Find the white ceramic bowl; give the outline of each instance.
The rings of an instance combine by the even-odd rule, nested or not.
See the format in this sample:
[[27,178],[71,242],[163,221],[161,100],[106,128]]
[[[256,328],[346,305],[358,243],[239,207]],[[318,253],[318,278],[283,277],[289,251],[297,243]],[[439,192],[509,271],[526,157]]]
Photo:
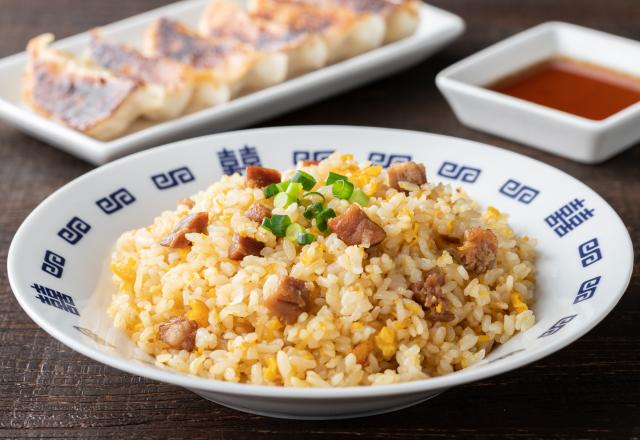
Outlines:
[[587,28],[560,22],[550,22],[536,26],[489,47],[447,68],[438,74],[436,82],[460,121],[467,126],[520,142],[567,158],[586,163],[597,163],[607,159],[640,141],[640,103],[635,104],[601,121],[587,119],[490,90],[484,86],[555,55],[565,56],[603,66],[640,78],[640,42],[627,39]]
[[[54,146],[95,164],[101,164],[142,149],[189,137],[233,129],[263,120],[344,91],[404,69],[423,60],[455,39],[464,31],[464,23],[460,17],[438,8],[424,4],[420,8],[421,23],[413,36],[256,92],[235,99],[222,105],[206,109],[168,121],[153,124],[142,121],[135,122],[128,134],[107,142],[97,140],[38,115],[23,105],[20,98],[20,82],[27,58],[24,52],[0,60],[0,117],[24,131]],[[102,27],[102,33],[107,38],[140,47],[144,30],[159,17],[169,17],[195,27],[202,11],[211,0],[188,0],[178,2]],[[81,54],[89,42],[89,33],[85,32],[56,42],[53,46]]]
[[[68,346],[100,362],[128,372],[184,387],[218,403],[247,412],[287,418],[342,418],[385,412],[413,405],[457,385],[493,376],[542,358],[579,338],[606,316],[626,290],[632,271],[632,247],[626,228],[611,207],[589,188],[561,171],[523,156],[469,141],[432,134],[378,128],[321,126],[248,130],[193,139],[130,156],[85,174],[48,197],[25,221],[16,234],[9,251],[8,268],[10,284],[21,306],[40,327]],[[516,233],[536,238],[539,243],[537,299],[534,308],[538,324],[496,349],[477,366],[445,376],[395,385],[333,389],[299,389],[236,384],[194,377],[158,367],[113,327],[105,311],[114,290],[108,267],[109,254],[116,239],[123,231],[146,225],[163,209],[173,209],[178,198],[193,194],[221,177],[220,152],[225,151],[227,172],[236,158],[239,169],[249,154],[267,167],[287,169],[300,159],[320,159],[336,148],[387,167],[392,162],[412,159],[426,164],[429,179],[462,186],[484,206],[491,205],[510,214],[510,222]]]

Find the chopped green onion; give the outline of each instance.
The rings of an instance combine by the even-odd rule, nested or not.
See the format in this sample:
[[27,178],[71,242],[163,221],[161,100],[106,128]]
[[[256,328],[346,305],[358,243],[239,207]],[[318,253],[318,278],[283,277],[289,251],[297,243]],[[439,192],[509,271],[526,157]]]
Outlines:
[[279,237],[285,237],[287,229],[292,223],[292,222],[288,215],[279,215],[275,214],[270,219],[270,229],[273,234]]
[[306,208],[306,209],[303,214],[305,218],[310,219],[314,218],[315,217],[321,212],[325,209],[323,204],[318,202],[313,204]]
[[322,202],[326,201],[325,200],[325,196],[322,194],[318,192],[307,192],[302,198],[304,199],[309,198],[313,196],[317,196],[320,197]]
[[357,203],[361,206],[363,207],[367,206],[367,205],[369,201],[369,196],[366,195],[363,191],[359,189],[355,189],[349,199],[349,202],[353,203]]
[[304,227],[297,223],[293,223],[288,226],[286,230],[286,234],[285,235],[287,239],[296,243],[298,235],[301,234],[305,233],[305,231]]
[[270,198],[274,196],[280,192],[280,189],[279,189],[277,184],[272,183],[265,187],[263,191],[266,198]]
[[297,199],[286,192],[280,192],[275,196],[274,201],[274,206],[278,208],[284,208],[286,207],[297,200]]
[[284,181],[277,184],[276,185],[280,191],[281,192],[285,192],[291,182],[292,181],[286,180],[288,181]]
[[267,218],[264,218],[261,224],[261,227],[270,231],[272,231],[271,226],[271,218],[269,217],[265,217]]
[[336,217],[334,210],[330,208],[328,208],[317,214],[315,218],[317,227],[320,231],[324,232],[328,232],[329,228],[326,222],[331,218]]
[[333,195],[338,198],[346,200],[350,198],[354,190],[354,185],[346,180],[338,180],[333,184],[332,191]]
[[310,244],[315,240],[315,236],[313,234],[305,232],[306,233],[302,233],[298,234],[297,239],[297,243],[301,245],[306,245]]
[[330,172],[328,176],[326,181],[326,185],[330,185],[336,182],[341,180],[345,181],[349,181],[347,177],[336,173]]
[[286,193],[290,195],[294,200],[294,201],[298,199],[299,196],[303,189],[303,185],[301,183],[293,182],[288,185],[288,186],[286,190]]
[[307,172],[300,170],[298,170],[292,178],[292,182],[296,182],[301,184],[305,191],[311,190],[315,186],[316,182],[315,178]]

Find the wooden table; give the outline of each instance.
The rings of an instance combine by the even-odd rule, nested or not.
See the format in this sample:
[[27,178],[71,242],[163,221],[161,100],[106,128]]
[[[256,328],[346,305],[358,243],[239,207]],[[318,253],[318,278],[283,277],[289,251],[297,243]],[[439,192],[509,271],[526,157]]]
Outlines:
[[[305,439],[339,437],[362,438],[467,437],[546,438],[640,438],[640,278],[637,264],[629,289],[614,311],[595,329],[569,347],[534,364],[503,375],[450,390],[432,401],[395,413],[363,419],[327,422],[295,422],[252,416],[214,405],[183,389],[134,376],[107,367],[70,350],[46,334],[29,319],[12,296],[4,269],[0,273],[0,437],[113,438],[250,438],[286,436]],[[320,124],[346,124],[394,127],[448,134],[497,145],[549,163],[578,178],[602,195],[620,214],[636,244],[640,242],[640,148],[634,148],[599,166],[581,165],[462,127],[434,86],[434,76],[446,66],[490,44],[546,20],[566,20],[640,40],[640,3],[634,0],[432,0],[434,4],[460,14],[467,22],[468,30],[455,44],[411,70],[272,120],[263,125]],[[3,196],[3,208],[0,212],[0,267],[6,267],[6,254],[12,236],[23,219],[40,201],[65,183],[90,170],[91,166],[0,123],[0,192]],[[0,11],[0,57],[21,51],[29,37],[49,30],[62,37],[159,6],[167,1],[85,0],[1,0]]]

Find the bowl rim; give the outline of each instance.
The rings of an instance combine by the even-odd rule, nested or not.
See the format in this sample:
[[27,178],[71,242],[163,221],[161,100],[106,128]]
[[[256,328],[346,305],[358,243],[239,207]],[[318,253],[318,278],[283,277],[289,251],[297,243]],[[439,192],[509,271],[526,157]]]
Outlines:
[[[471,84],[453,76],[463,71],[472,71],[479,66],[487,63],[487,57],[501,53],[510,48],[517,47],[526,42],[542,38],[545,34],[564,29],[573,32],[589,33],[600,38],[615,40],[621,43],[637,45],[640,50],[640,42],[632,39],[583,26],[561,21],[547,21],[521,31],[480,50],[458,61],[439,72],[436,76],[436,85],[441,89],[452,89],[460,93],[473,95],[476,99],[489,100],[503,106],[507,106],[531,113],[539,117],[552,118],[564,124],[571,125],[577,128],[597,133],[603,131],[614,128],[633,119],[640,117],[640,102],[635,103],[601,120],[594,120],[498,92],[481,85]],[[504,71],[500,76],[504,77],[513,73],[513,71]],[[605,68],[607,63],[602,63]]]
[[[68,347],[98,362],[135,375],[187,388],[233,395],[306,400],[316,399],[325,400],[340,398],[362,399],[371,397],[416,394],[455,386],[498,375],[541,359],[570,344],[584,335],[605,318],[616,305],[626,291],[632,275],[634,256],[632,242],[626,227],[617,213],[600,195],[585,184],[563,171],[547,164],[520,154],[483,143],[446,135],[410,130],[364,126],[310,125],[306,126],[282,126],[241,130],[197,137],[138,152],[92,170],[72,180],[45,198],[25,219],[16,232],[10,245],[7,261],[8,278],[14,296],[22,308],[33,321],[50,335]],[[61,197],[68,186],[81,184],[97,174],[108,173],[125,161],[160,154],[165,151],[183,148],[189,143],[207,141],[213,138],[233,137],[247,133],[257,134],[274,131],[283,132],[325,130],[351,132],[391,131],[399,135],[410,134],[431,137],[437,137],[486,148],[497,153],[516,157],[520,160],[534,162],[550,170],[561,173],[564,177],[590,190],[595,198],[609,207],[617,224],[624,232],[625,239],[618,252],[621,261],[629,261],[627,273],[619,291],[613,294],[607,307],[598,310],[590,321],[576,332],[566,333],[544,346],[523,352],[494,364],[484,364],[481,369],[472,367],[441,376],[387,385],[339,387],[331,388],[300,388],[233,383],[221,380],[204,378],[143,365],[130,361],[121,360],[67,335],[45,321],[27,300],[16,280],[17,272],[16,249],[23,240],[27,225],[36,221],[41,211]]]

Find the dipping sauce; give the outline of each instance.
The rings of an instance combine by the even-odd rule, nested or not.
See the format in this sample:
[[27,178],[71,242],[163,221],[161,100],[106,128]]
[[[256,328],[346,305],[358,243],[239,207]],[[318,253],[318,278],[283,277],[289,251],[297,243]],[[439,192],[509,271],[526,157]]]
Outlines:
[[489,89],[532,102],[593,120],[602,120],[640,101],[640,79],[596,65],[570,59],[557,57],[550,59],[509,76],[488,86]]

